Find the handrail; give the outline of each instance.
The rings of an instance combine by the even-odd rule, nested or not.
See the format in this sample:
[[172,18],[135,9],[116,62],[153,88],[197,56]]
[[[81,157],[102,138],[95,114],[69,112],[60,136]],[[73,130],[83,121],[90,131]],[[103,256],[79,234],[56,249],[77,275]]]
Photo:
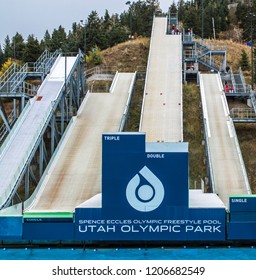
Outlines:
[[204,87],[203,80],[201,74],[199,74],[199,78],[200,92],[202,102],[203,120],[205,136],[206,146],[206,152],[208,159],[209,171],[211,187],[212,187],[212,191],[215,193],[216,192],[215,187],[215,182],[213,170],[212,163],[209,146],[209,142],[208,138],[211,137],[209,128],[210,130],[209,123],[207,109],[207,107],[205,97]]
[[29,72],[40,73],[42,72],[44,74],[48,73],[57,57],[62,52],[59,50],[57,50],[53,53],[49,53],[49,51],[45,50],[35,63],[33,62],[29,62],[25,63],[22,67],[14,63],[10,66],[0,78],[0,89],[3,89],[6,85],[7,87],[7,91],[5,92],[15,92],[16,90],[24,80]]
[[242,173],[244,178],[245,185],[247,193],[247,194],[251,194],[251,190],[247,174],[243,158],[239,143],[234,124],[232,119],[230,117],[230,123],[233,135],[234,135],[234,138],[237,151],[240,164],[242,169]]
[[115,66],[97,66],[95,67],[94,67],[88,70],[86,70],[86,76],[87,78],[95,74],[115,74],[117,70],[117,67]]
[[251,92],[250,96],[254,111],[256,112],[256,98],[254,92]]
[[236,83],[232,69],[231,67],[230,69],[229,72],[230,70],[230,75],[232,86],[233,87],[235,92],[239,92],[237,91],[237,87]]
[[18,63],[13,62],[3,74],[3,75],[0,76],[0,88],[2,87],[1,84],[5,83],[13,74],[14,73],[18,72],[16,71],[18,70],[22,67],[17,64]]
[[134,90],[134,86],[136,81],[137,72],[135,72],[132,78],[132,79],[128,92],[128,96],[127,100],[123,114],[123,116],[122,116],[119,128],[119,130],[117,131],[122,132],[125,126],[126,121],[127,119],[130,106],[131,100],[132,95]]
[[241,78],[242,83],[244,91],[245,93],[246,91],[246,84],[245,79],[241,68],[240,66],[238,72]]
[[230,110],[230,114],[231,118],[236,119],[256,119],[256,113],[253,108],[233,108]]

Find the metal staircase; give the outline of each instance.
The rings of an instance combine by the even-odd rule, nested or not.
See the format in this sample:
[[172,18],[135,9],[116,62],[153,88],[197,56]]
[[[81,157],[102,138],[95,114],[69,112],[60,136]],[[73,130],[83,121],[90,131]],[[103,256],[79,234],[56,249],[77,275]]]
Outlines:
[[31,94],[31,90],[32,86],[28,85],[28,82],[25,86],[21,84],[28,78],[31,77],[39,76],[43,78],[48,73],[51,68],[57,57],[61,52],[58,50],[51,54],[48,50],[45,50],[35,63],[29,63],[31,62],[26,63],[22,66],[18,65],[17,63],[13,63],[0,78],[0,93],[14,93],[18,91],[23,93],[27,93]]
[[[183,42],[183,63],[184,65],[183,70],[184,76],[184,80],[187,80],[187,76],[191,74],[197,76],[200,66],[214,72],[223,72],[226,67],[226,46],[217,42],[204,40],[199,37],[194,35],[191,30],[188,34],[183,30],[182,36]],[[198,67],[194,67],[194,65],[198,65]]]
[[[19,116],[25,107],[27,100],[36,95],[38,87],[31,83],[27,82],[27,80],[32,79],[39,79],[41,82],[49,72],[57,57],[60,55],[61,51],[57,50],[53,53],[51,53],[47,50],[45,50],[35,63],[26,63],[22,66],[14,62],[4,73],[0,78],[0,98],[6,98],[10,99],[13,103],[13,109],[11,113],[6,113],[4,107],[5,106],[0,106],[0,115],[3,120],[3,124],[0,128],[0,145],[4,139]],[[19,100],[19,108],[16,107],[17,100]]]
[[233,90],[228,90],[228,92],[225,88],[225,92],[226,96],[235,97],[235,96],[244,97],[249,97],[250,95],[250,86],[246,84],[241,68],[239,68],[238,73],[233,73],[232,67],[225,75],[222,75],[222,78],[223,84],[227,85]]
[[256,100],[255,93],[253,90],[250,94],[250,95],[252,106],[255,112],[256,112]]

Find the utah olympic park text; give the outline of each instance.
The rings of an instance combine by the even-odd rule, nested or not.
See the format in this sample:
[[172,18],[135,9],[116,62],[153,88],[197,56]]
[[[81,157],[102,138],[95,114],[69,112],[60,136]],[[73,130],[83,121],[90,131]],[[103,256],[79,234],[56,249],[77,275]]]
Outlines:
[[222,223],[218,220],[117,220],[112,219],[108,220],[79,220],[79,232],[83,233],[90,232],[100,232],[104,233],[113,232],[120,232],[120,231],[125,233],[130,232],[134,233],[139,232],[172,232],[176,233],[183,232],[212,232],[210,233],[219,232],[220,234]]

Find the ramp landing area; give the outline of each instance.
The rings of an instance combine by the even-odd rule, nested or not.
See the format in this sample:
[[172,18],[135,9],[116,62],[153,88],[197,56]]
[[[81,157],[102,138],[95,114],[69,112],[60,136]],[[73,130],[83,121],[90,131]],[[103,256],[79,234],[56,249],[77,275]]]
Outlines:
[[219,74],[200,74],[201,92],[204,114],[207,130],[207,135],[209,146],[210,159],[212,166],[215,192],[217,193],[227,207],[229,206],[229,195],[241,194],[248,194],[247,177],[243,170],[243,163],[241,157],[239,157],[239,148],[236,142],[236,136],[232,121],[230,117],[228,108],[222,87],[221,86]]
[[74,208],[97,194],[101,193],[101,180],[102,132],[117,132],[119,128],[128,97],[128,92],[134,76],[134,73],[119,73],[114,89],[112,93],[88,93],[82,104],[78,114],[69,130],[59,151],[46,177],[36,198],[26,212],[73,212]]

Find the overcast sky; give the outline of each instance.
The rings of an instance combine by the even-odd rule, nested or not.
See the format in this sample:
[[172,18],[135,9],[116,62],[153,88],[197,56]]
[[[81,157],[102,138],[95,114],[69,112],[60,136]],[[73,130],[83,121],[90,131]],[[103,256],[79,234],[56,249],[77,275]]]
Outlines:
[[[61,24],[65,29],[67,33],[72,27],[72,23],[78,22],[82,19],[86,19],[90,12],[96,10],[100,16],[104,16],[106,8],[108,10],[110,15],[117,13],[119,14],[128,9],[126,4],[127,0],[41,0],[43,1],[35,0],[1,0],[0,29],[0,43],[3,48],[5,38],[8,34],[11,39],[18,31],[26,41],[28,35],[33,34],[40,41],[43,37],[47,29],[51,34],[54,28],[58,28]],[[165,13],[173,0],[160,0],[160,6]]]

